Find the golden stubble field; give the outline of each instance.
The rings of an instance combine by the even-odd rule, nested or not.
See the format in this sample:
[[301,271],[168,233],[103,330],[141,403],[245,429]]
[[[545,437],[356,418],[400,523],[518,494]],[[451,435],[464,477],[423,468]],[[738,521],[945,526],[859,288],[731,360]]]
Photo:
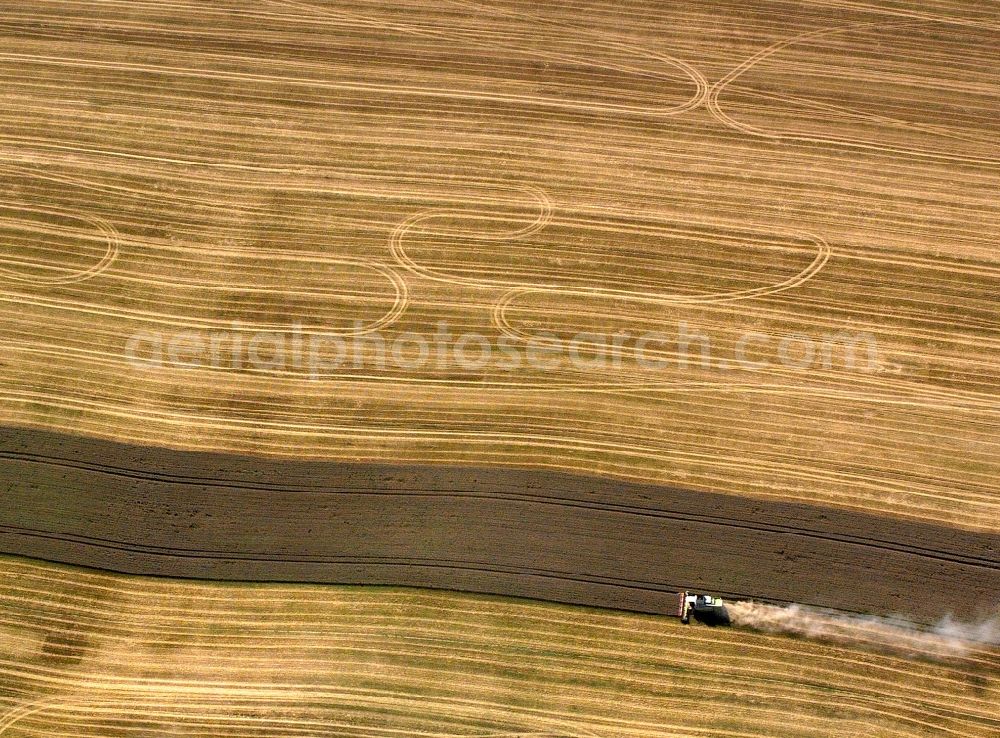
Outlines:
[[[997,531],[997,185],[995,16],[983,4],[725,3],[665,8],[658,5],[293,2],[8,2],[3,12],[0,110],[3,361],[0,371],[3,421],[156,444],[336,459],[450,461],[562,468],[746,495],[838,505],[983,530]],[[231,344],[299,335],[375,342],[434,335],[443,322],[454,337],[470,332],[515,346],[584,333],[666,334],[645,348],[662,366],[642,366],[635,343],[623,344],[613,365],[540,368],[458,365],[448,358],[420,364],[405,339],[397,345],[405,366],[274,366],[263,370],[135,366],[126,360],[130,337],[155,335]],[[864,370],[846,367],[848,337],[862,332],[878,344]],[[747,332],[758,368],[726,368]],[[820,341],[818,352],[792,340],[792,367],[774,358],[783,337]],[[682,362],[681,332],[707,337],[713,357],[704,365],[700,337]]]
[[123,577],[5,558],[0,561],[0,704],[8,707],[0,721],[0,736],[15,738],[60,735],[93,738],[162,735],[246,738],[284,736],[560,736],[578,738],[705,736],[734,738],[798,736],[988,736],[1000,730],[997,650],[976,650],[946,663],[926,662],[807,641],[722,629],[686,628],[674,620],[521,601],[409,590],[268,585],[242,586]]
[[[425,2],[41,0],[0,4],[0,421],[147,444],[289,457],[559,468],[753,497],[838,506],[998,533],[998,189],[996,7],[978,2],[540,3]],[[5,559],[0,569],[0,735],[691,736],[996,735],[998,728],[995,650],[940,664],[739,631],[688,629],[661,619],[466,596],[387,590],[200,584],[117,577]],[[134,365],[127,353],[179,334],[238,355],[253,338],[359,343],[369,359],[381,340],[400,349],[396,365],[291,362],[268,368]],[[661,365],[646,367],[634,342],[624,341],[611,363],[540,368],[420,360],[411,336],[434,336],[440,328],[517,348],[591,333],[580,352],[599,357],[601,335],[663,333],[646,349]],[[851,337],[864,334],[878,346],[864,372],[845,365]],[[681,332],[711,341],[709,365],[682,352]],[[788,336],[821,350],[780,363],[774,354]],[[761,368],[731,365],[748,334]]]

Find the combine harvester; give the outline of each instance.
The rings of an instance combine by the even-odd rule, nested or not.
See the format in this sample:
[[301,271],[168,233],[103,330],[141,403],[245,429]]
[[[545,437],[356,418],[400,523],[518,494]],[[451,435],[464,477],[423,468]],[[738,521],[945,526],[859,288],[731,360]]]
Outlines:
[[678,610],[677,614],[683,624],[688,624],[693,615],[695,620],[711,626],[726,625],[732,624],[729,615],[722,598],[707,594],[693,594],[686,591],[678,593]]

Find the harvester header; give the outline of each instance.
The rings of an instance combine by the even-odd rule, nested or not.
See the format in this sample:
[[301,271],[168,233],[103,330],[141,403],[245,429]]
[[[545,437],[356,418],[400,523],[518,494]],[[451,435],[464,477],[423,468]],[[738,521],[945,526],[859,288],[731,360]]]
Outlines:
[[683,591],[678,594],[678,610],[677,614],[683,624],[688,624],[692,616],[699,622],[713,626],[730,624],[730,618],[722,598],[710,594],[694,593]]

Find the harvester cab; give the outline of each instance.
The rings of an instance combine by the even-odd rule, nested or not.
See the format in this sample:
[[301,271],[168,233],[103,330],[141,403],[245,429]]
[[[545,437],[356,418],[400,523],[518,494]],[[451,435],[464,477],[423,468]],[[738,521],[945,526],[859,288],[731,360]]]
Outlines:
[[679,595],[679,615],[682,623],[686,624],[690,622],[691,617],[702,623],[713,626],[720,625],[730,625],[729,615],[722,598],[707,594],[695,594],[682,591]]

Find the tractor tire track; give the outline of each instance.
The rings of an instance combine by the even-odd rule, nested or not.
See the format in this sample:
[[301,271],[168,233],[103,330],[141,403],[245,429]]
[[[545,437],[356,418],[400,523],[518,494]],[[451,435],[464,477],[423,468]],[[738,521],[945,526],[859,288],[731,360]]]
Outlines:
[[0,476],[6,483],[0,506],[0,551],[127,573],[218,579],[409,585],[500,594],[648,612],[667,612],[677,589],[704,588],[729,596],[798,602],[856,612],[898,612],[928,623],[963,601],[971,611],[992,607],[1000,590],[1000,538],[994,535],[805,504],[755,500],[554,472],[448,466],[377,465],[259,458],[228,454],[166,450],[9,427],[0,431]]
[[[65,469],[94,472],[131,480],[259,492],[337,494],[422,497],[440,499],[496,499],[561,507],[623,512],[628,514],[680,521],[697,522],[740,529],[782,533],[906,553],[927,558],[1000,570],[1000,561],[982,556],[975,556],[905,543],[901,541],[845,534],[777,523],[746,521],[734,517],[686,512],[604,502],[599,503],[573,497],[570,491],[564,495],[533,493],[529,495],[500,491],[485,493],[467,489],[440,491],[412,487],[388,489],[374,487],[334,487],[318,485],[313,489],[296,486],[243,482],[152,472],[103,464],[80,462],[70,459],[31,453],[0,452],[0,459],[41,464]],[[446,469],[446,473],[465,472],[454,468]],[[211,556],[219,552],[198,551]],[[168,552],[178,549],[162,548],[157,550]],[[91,539],[96,542],[109,543],[101,539]],[[21,531],[39,534],[43,531]]]

